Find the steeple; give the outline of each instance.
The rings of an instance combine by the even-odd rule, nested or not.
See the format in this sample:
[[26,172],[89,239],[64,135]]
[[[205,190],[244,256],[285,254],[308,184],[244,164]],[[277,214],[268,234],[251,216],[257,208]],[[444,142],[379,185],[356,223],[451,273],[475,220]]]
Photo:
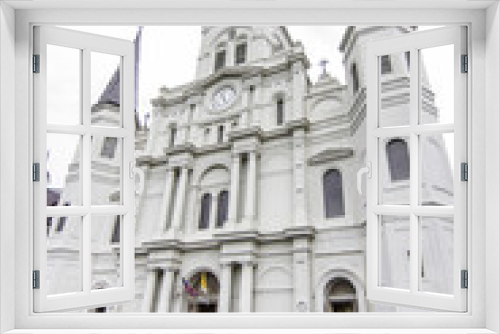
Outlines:
[[[113,75],[107,85],[105,89],[98,100],[98,104],[109,104],[117,106],[121,105],[120,104],[120,66],[115,71]],[[135,46],[135,109],[137,112],[138,100],[139,74],[140,55],[142,40],[142,33],[144,27],[140,26],[134,40]]]

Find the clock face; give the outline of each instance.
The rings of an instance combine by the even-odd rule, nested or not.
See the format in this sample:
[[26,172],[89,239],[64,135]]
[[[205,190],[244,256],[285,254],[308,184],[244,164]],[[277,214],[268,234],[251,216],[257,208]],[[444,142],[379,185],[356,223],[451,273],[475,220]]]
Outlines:
[[224,110],[235,102],[237,95],[236,96],[236,91],[233,87],[229,86],[225,86],[216,91],[212,98],[211,107],[211,109],[217,111]]

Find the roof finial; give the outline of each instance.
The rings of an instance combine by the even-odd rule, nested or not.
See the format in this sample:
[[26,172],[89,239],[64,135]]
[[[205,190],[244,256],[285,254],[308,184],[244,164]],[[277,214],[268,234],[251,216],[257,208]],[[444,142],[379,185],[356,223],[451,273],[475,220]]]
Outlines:
[[329,62],[327,59],[324,58],[320,60],[319,64],[323,69],[321,76],[326,76],[327,74],[327,72],[326,67]]

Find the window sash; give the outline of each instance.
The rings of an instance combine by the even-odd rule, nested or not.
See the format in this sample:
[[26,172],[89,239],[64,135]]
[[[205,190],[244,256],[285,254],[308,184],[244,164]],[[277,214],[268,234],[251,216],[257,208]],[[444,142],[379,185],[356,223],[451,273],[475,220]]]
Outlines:
[[[466,97],[466,76],[460,73],[460,55],[466,53],[465,37],[466,33],[465,27],[455,26],[382,39],[369,43],[367,50],[367,78],[368,82],[367,95],[367,161],[371,166],[372,177],[367,183],[367,298],[374,301],[432,309],[465,312],[467,307],[467,289],[461,289],[460,278],[460,270],[467,269],[467,243],[466,234],[467,202],[466,198],[467,184],[460,181],[460,162],[467,162],[466,127],[467,104]],[[455,109],[454,124],[418,124],[420,92],[419,50],[450,44],[454,44],[454,105]],[[419,291],[420,256],[419,227],[419,218],[425,216],[454,217],[454,226],[453,295],[440,295]],[[455,133],[454,156],[454,207],[436,207],[419,205],[420,178],[419,163],[421,159],[419,147],[419,134],[448,133]],[[410,125],[383,129],[378,125],[379,105],[380,56],[403,52],[410,51],[410,80],[411,84],[410,111]],[[408,291],[379,286],[380,268],[380,215],[408,215],[410,219],[410,252],[419,256],[410,256],[410,287]],[[410,205],[383,205],[378,203],[380,191],[379,178],[379,166],[380,138],[397,137],[406,136],[410,138]]]
[[[40,288],[33,290],[35,312],[43,312],[86,308],[127,301],[134,298],[135,277],[134,272],[134,234],[135,212],[133,179],[129,177],[131,166],[130,162],[134,162],[134,92],[134,46],[132,42],[58,28],[41,26],[34,29],[34,53],[40,55],[40,73],[33,74],[34,90],[34,161],[40,162],[40,175],[46,175],[46,133],[73,134],[80,136],[80,184],[81,204],[76,206],[46,207],[47,180],[42,176],[34,185],[34,270],[40,270]],[[46,72],[47,45],[55,45],[80,50],[80,101],[81,125],[61,125],[47,124],[46,108],[47,77]],[[80,221],[79,227],[80,233],[79,252],[81,291],[72,293],[49,295],[47,288],[47,244],[46,217],[66,217],[77,216]],[[118,128],[106,128],[91,125],[90,86],[90,52],[96,52],[119,55],[122,59],[120,66],[122,92],[121,96],[122,126]],[[123,215],[122,241],[120,245],[121,261],[121,287],[98,290],[92,290],[91,273],[92,269],[91,258],[92,249],[91,238],[91,216],[95,214]],[[95,206],[91,204],[91,139],[93,135],[118,138],[122,140],[121,181],[121,192],[122,204]]]

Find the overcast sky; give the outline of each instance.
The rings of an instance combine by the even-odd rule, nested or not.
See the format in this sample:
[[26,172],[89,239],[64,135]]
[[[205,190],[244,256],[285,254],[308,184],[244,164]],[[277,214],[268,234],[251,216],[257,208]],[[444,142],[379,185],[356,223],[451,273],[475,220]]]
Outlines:
[[[150,100],[157,96],[159,88],[163,86],[173,87],[190,82],[194,79],[201,38],[201,26],[146,26],[143,31],[139,76],[139,96],[138,107],[141,117],[151,111]],[[301,41],[305,47],[305,51],[311,62],[311,67],[309,75],[313,83],[317,81],[321,68],[318,61],[325,59],[329,61],[327,68],[331,75],[336,76],[341,83],[345,83],[345,74],[342,62],[342,54],[337,50],[346,27],[340,26],[288,26],[289,31],[292,39]],[[50,152],[48,167],[51,174],[51,187],[63,187],[68,164],[72,159],[74,150],[78,142],[75,137],[66,136],[65,140],[61,141],[61,136],[50,136],[47,141]],[[117,63],[116,57],[102,56],[98,60],[100,66],[91,68],[91,94],[92,104],[96,103],[98,98],[116,69]],[[108,36],[130,40],[134,40],[139,27],[133,26],[73,26],[68,28]],[[71,116],[67,108],[70,97],[70,93],[59,94],[52,100],[48,101],[48,109],[55,111],[54,118],[63,123],[70,120]],[[431,80],[438,82],[447,77],[447,73],[443,73],[442,63],[438,61],[433,63],[426,64],[432,76]],[[438,96],[438,105],[445,109],[449,102],[449,96],[441,94],[441,101]],[[70,82],[72,73],[77,72],[66,71],[64,82]],[[444,114],[451,114],[451,112],[444,110]],[[71,85],[65,84],[66,90]],[[55,146],[61,147],[58,151]]]

